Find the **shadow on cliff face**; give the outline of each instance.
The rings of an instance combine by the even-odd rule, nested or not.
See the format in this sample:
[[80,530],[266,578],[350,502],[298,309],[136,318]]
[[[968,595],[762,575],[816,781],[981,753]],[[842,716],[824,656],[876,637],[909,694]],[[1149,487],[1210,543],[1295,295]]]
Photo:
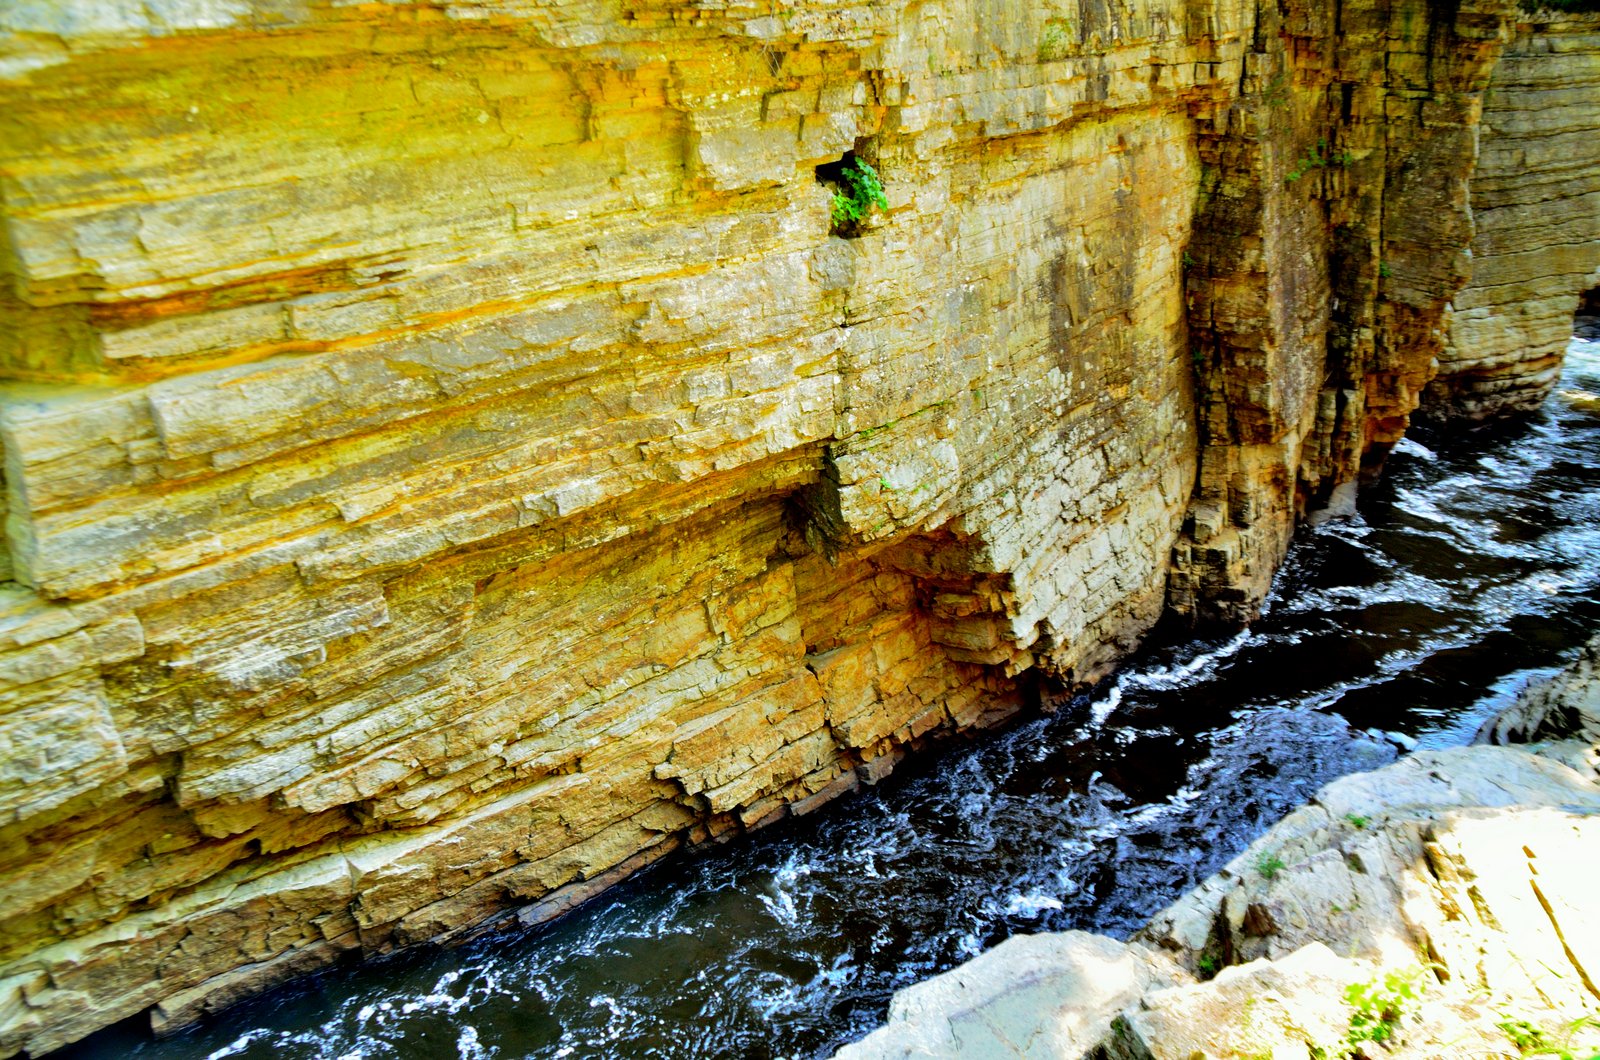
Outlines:
[[1581,297],[1575,320],[1574,331],[1577,336],[1592,341],[1600,339],[1600,287],[1596,287],[1584,293]]

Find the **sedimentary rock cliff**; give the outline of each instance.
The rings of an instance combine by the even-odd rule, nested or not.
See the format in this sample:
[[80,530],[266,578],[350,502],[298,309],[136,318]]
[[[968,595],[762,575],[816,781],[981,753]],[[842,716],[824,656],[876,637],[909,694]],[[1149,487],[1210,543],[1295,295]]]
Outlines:
[[1471,418],[1535,409],[1556,379],[1581,295],[1600,286],[1600,174],[1595,145],[1600,138],[1600,18],[1546,13],[1522,24],[1491,75],[1480,134],[1482,147],[1470,190],[1475,226],[1471,282],[1456,295],[1439,374],[1429,387],[1422,410],[1430,419]]
[[[1254,610],[1298,516],[1344,489],[1398,437],[1432,368],[1473,235],[1467,192],[1483,90],[1514,18],[1507,2],[1300,4],[1262,12],[1241,0],[738,4],[468,2],[368,4],[98,0],[0,12],[0,352],[6,520],[0,683],[0,1052],[41,1052],[140,1010],[167,1027],[346,954],[450,936],[510,907],[543,918],[676,847],[736,833],[881,777],[930,733],[996,724],[1026,704],[1031,672],[1074,684],[1102,674],[1162,613],[1239,619]],[[850,155],[877,166],[890,204],[851,239],[829,233],[830,167]]]

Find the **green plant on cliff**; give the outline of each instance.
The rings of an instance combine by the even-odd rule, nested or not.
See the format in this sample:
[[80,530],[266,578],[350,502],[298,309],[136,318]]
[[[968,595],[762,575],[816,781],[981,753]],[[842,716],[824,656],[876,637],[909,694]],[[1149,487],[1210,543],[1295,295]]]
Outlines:
[[1496,1024],[1512,1042],[1524,1057],[1551,1057],[1555,1060],[1593,1060],[1597,1055],[1593,1047],[1582,1047],[1573,1042],[1573,1038],[1579,1031],[1596,1025],[1594,1020],[1585,1016],[1570,1024],[1560,1034],[1552,1034],[1527,1018],[1501,1013],[1506,1017]]
[[868,163],[859,159],[851,159],[840,171],[839,178],[844,187],[833,195],[831,209],[832,230],[841,235],[853,234],[875,208],[887,210],[888,202],[876,170]]
[[1393,1040],[1405,1015],[1416,1006],[1424,989],[1422,978],[1425,973],[1422,968],[1390,972],[1379,978],[1363,983],[1352,984],[1345,989],[1344,998],[1352,1010],[1345,1044],[1337,1055],[1347,1057],[1361,1056],[1363,1043],[1383,1044]]
[[1285,183],[1295,183],[1313,169],[1325,168],[1331,165],[1337,165],[1346,169],[1356,161],[1352,152],[1345,150],[1330,154],[1326,139],[1319,139],[1315,151],[1308,150],[1296,163],[1285,176]]
[[1318,156],[1308,154],[1298,160],[1295,165],[1285,176],[1285,183],[1293,183],[1298,181],[1314,168],[1323,168],[1327,163]]
[[1060,20],[1051,20],[1045,28],[1039,42],[1037,55],[1040,62],[1051,62],[1060,60],[1069,54],[1072,43],[1068,24]]

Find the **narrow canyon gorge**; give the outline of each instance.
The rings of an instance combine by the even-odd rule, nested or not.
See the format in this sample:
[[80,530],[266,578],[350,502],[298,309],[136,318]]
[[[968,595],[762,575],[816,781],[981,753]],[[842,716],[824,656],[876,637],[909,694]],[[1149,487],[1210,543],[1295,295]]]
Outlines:
[[[1257,616],[1298,524],[1349,511],[1414,421],[1445,433],[1536,408],[1555,384],[1578,307],[1600,287],[1600,15],[1526,10],[1514,0],[801,0],[370,0],[49,0],[0,6],[0,410],[5,530],[0,569],[0,1055],[41,1055],[141,1012],[160,1033],[338,961],[551,919],[671,852],[734,838],[885,778],[906,756],[953,732],[992,728],[1109,674],[1156,627],[1232,627]],[[843,164],[874,168],[888,204],[844,230],[830,222]]]

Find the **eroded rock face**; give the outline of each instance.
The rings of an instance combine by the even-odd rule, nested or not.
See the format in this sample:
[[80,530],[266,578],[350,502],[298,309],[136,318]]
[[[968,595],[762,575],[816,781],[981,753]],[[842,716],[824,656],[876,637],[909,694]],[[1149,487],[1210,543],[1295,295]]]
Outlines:
[[[41,1052],[144,1009],[166,1027],[344,955],[456,935],[515,906],[528,921],[551,915],[672,848],[735,834],[878,779],[932,734],[996,724],[1026,705],[1025,670],[1077,684],[1101,675],[1163,612],[1237,619],[1257,604],[1299,513],[1349,482],[1396,437],[1415,402],[1472,233],[1465,190],[1480,95],[1511,19],[1506,4],[1344,3],[1340,19],[1309,2],[1262,14],[1243,0],[1017,5],[993,0],[686,8],[658,2],[305,5],[99,0],[0,12],[0,351],[6,530],[0,648],[0,1052]],[[852,152],[879,168],[891,206],[854,239],[829,234],[829,190],[815,172]]]
[[1600,284],[1600,95],[1593,89],[1600,72],[1600,16],[1545,13],[1521,24],[1492,75],[1480,132],[1482,149],[1470,192],[1476,227],[1471,281],[1456,297],[1438,375],[1429,386],[1422,412],[1431,419],[1475,419],[1536,408],[1556,381],[1581,295]]
[[[163,1028],[340,955],[449,936],[511,906],[546,917],[674,847],[733,834],[878,779],[931,732],[996,724],[1023,705],[1022,669],[1087,680],[1131,647],[1163,608],[1166,562],[1194,481],[1195,439],[1180,276],[1198,172],[1188,102],[1250,35],[1240,17],[1193,36],[1175,5],[1092,13],[960,0],[942,5],[822,4],[686,13],[677,5],[167,5],[104,4],[13,10],[4,68],[6,260],[4,441],[14,586],[6,591],[0,1051],[42,1051],[148,1007]],[[892,207],[855,240],[829,235],[829,194],[814,171],[853,150],[881,171]]]
[[1467,188],[1475,160],[1482,90],[1507,30],[1503,5],[1470,1],[1452,5],[1287,3],[1262,15],[1261,31],[1241,73],[1242,91],[1196,121],[1203,171],[1187,280],[1191,351],[1199,382],[1200,468],[1194,504],[1174,558],[1171,605],[1181,616],[1234,623],[1255,617],[1297,521],[1318,507],[1350,505],[1357,480],[1374,472],[1404,431],[1442,345],[1441,325],[1451,296],[1466,279],[1473,228]]

